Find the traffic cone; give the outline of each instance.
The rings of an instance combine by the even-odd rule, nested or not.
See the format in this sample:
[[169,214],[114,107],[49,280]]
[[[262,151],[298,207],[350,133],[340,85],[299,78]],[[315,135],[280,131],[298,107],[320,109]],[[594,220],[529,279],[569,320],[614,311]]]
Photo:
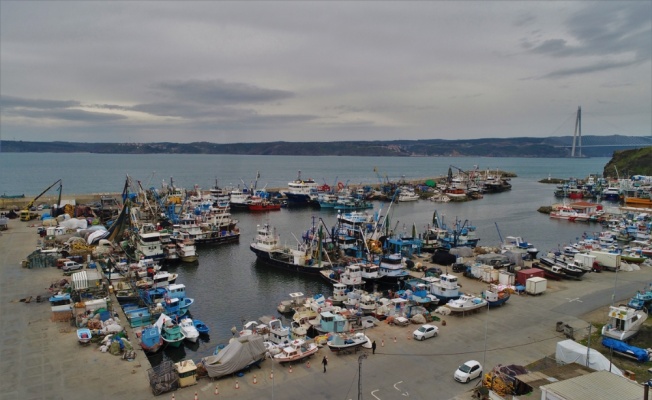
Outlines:
[[254,375],[253,380],[253,384],[257,384],[257,379],[256,375]]
[[239,389],[239,384],[238,380],[236,380],[235,385],[235,389]]
[[270,378],[268,379],[273,380],[274,379],[274,375],[273,372],[270,372]]
[[175,395],[173,392],[172,396],[172,400],[175,400]]
[[219,393],[218,385],[216,383],[214,394],[216,395],[220,394]]
[[306,364],[306,367],[309,368],[310,368],[310,361],[308,360]]
[[289,373],[292,373],[292,365],[290,365],[289,368]]
[[384,339],[382,339],[381,342],[381,347],[384,347]]
[[194,400],[198,400],[198,394],[199,393],[195,392]]
[[397,341],[396,335],[394,338],[394,343],[398,342]]

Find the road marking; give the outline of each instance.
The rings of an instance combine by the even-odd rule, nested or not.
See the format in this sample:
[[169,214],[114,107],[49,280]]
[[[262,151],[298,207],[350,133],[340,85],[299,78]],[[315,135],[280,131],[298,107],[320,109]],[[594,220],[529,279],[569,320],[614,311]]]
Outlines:
[[[400,392],[402,390],[398,388],[397,385],[403,383],[403,381],[398,381],[393,385],[396,390]],[[402,396],[409,397],[409,393],[407,391],[400,394],[404,395]]]
[[371,394],[375,399],[379,400],[381,399],[374,394],[374,393],[379,391],[379,389],[377,389],[373,391],[372,390]]
[[581,302],[583,301],[579,299],[581,298],[573,298],[575,299],[565,298],[570,302]]

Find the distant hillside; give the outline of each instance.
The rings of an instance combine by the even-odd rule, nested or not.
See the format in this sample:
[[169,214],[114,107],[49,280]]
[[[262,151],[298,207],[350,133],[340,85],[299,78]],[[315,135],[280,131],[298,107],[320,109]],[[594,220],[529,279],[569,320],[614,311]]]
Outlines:
[[603,172],[603,176],[608,177],[629,177],[633,175],[639,175],[652,176],[652,147],[641,148],[643,149],[615,151],[612,158],[606,165]]
[[[309,155],[324,156],[328,155],[355,156],[472,156],[495,157],[569,157],[573,138],[569,136],[563,137],[533,138],[497,138],[462,140],[446,140],[440,139],[418,140],[369,141],[309,142],[271,142],[222,144],[205,142],[185,143],[104,143],[1,141],[0,152],[76,152],[118,154],[215,154],[266,155]],[[580,154],[585,157],[610,157],[616,150],[652,146],[652,137],[632,137],[617,135],[610,136],[582,136],[584,146]],[[626,143],[633,143],[629,146],[621,146]]]

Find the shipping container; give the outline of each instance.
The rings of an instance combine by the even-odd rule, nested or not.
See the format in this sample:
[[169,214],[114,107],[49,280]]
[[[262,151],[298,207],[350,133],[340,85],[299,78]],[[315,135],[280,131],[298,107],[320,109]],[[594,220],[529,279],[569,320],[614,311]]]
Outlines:
[[544,278],[544,270],[536,268],[531,268],[517,271],[516,276],[516,284],[526,287],[526,279],[533,277],[539,277]]

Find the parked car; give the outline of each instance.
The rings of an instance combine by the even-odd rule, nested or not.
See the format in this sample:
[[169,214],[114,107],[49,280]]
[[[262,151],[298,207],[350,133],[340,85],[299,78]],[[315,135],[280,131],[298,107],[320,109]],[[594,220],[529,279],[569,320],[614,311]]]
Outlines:
[[83,268],[83,265],[74,261],[65,261],[61,269],[65,272],[69,272],[81,269]]
[[415,340],[424,340],[428,338],[437,336],[438,334],[438,327],[428,324],[424,324],[426,325],[423,325],[413,332],[413,336]]
[[458,367],[454,374],[454,379],[459,382],[467,383],[476,378],[480,377],[482,374],[482,366],[477,360],[471,360],[464,363]]

